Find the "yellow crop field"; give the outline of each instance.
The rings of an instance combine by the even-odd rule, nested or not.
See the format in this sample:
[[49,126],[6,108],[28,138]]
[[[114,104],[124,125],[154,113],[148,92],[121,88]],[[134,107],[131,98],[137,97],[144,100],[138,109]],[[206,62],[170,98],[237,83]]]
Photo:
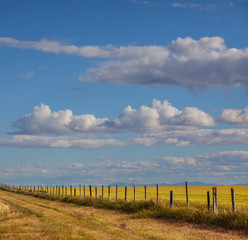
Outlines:
[[[235,189],[234,190],[236,207],[240,207],[248,209],[248,186],[217,186],[218,202],[219,206],[232,207],[231,196],[231,188]],[[170,199],[170,191],[173,191],[174,199],[174,204],[182,204],[186,203],[186,193],[185,186],[159,186],[158,191],[159,202],[168,202]],[[207,204],[207,192],[210,191],[211,201],[212,205],[212,186],[189,186],[188,189],[189,199],[189,203],[192,205],[200,204],[205,205]],[[39,191],[44,191],[56,195],[70,196],[70,195],[74,196],[76,190],[76,197],[80,196],[80,187],[63,187],[59,186],[57,187],[39,187]],[[139,186],[135,187],[135,196],[134,193],[134,187],[130,185],[127,189],[127,200],[145,200],[145,186]],[[115,200],[117,195],[117,199],[125,199],[125,187],[110,187],[110,199]],[[147,186],[147,200],[157,200],[157,186]],[[91,196],[94,198],[102,198],[102,187],[95,187],[91,186]],[[90,197],[90,186],[84,187],[82,184],[81,191],[81,197]],[[105,186],[103,190],[103,195],[104,199],[109,199],[109,188]],[[33,190],[35,189],[30,187],[26,190]],[[36,186],[36,192],[38,189]]]

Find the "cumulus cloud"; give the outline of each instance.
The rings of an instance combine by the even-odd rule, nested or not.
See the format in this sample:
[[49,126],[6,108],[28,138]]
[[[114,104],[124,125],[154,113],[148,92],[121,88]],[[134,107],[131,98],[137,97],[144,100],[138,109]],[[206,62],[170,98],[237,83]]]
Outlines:
[[17,48],[37,50],[45,52],[49,52],[74,55],[90,58],[102,58],[103,60],[98,63],[98,67],[93,67],[86,70],[87,71],[78,78],[83,81],[106,83],[104,82],[111,82],[117,84],[132,84],[150,86],[163,85],[172,86],[183,86],[189,89],[200,88],[209,88],[242,86],[247,89],[248,85],[247,77],[248,75],[248,49],[227,48],[222,37],[215,37],[204,37],[199,40],[195,40],[189,37],[176,39],[166,46],[115,46],[111,45],[101,46],[84,46],[80,47],[73,45],[67,45],[45,39],[38,42],[30,41],[21,41],[16,39],[4,37],[0,38],[0,46],[5,46]]
[[56,112],[52,112],[48,105],[41,104],[40,106],[34,106],[33,113],[25,115],[15,122],[15,126],[20,129],[19,133],[24,134],[68,134],[74,131],[84,132],[91,131],[92,129],[96,130],[98,126],[98,131],[101,131],[101,126],[107,119],[97,119],[94,115],[88,114],[83,115],[79,116],[73,116],[72,110],[63,110]]
[[213,88],[225,86],[225,87],[242,86],[247,88],[247,77],[248,71],[246,67],[248,63],[248,52],[247,48],[242,50],[233,48],[228,49],[225,45],[223,39],[219,37],[214,37],[210,38],[206,37],[197,41],[191,38],[179,38],[166,47],[158,46],[152,46],[138,47],[130,46],[120,48],[120,51],[127,53],[132,49],[131,53],[123,57],[114,58],[110,60],[103,61],[98,68],[94,68],[88,69],[84,75],[80,78],[82,81],[99,82],[111,82],[119,84],[133,84],[150,86],[163,85],[185,86],[189,89],[194,89],[195,87],[204,88]]
[[139,110],[134,109],[130,106],[126,107],[119,115],[116,119],[100,118],[96,118],[93,114],[73,115],[72,110],[61,110],[57,112],[52,112],[48,105],[41,104],[40,106],[35,106],[32,113],[23,116],[15,122],[14,126],[20,130],[18,134],[70,134],[74,133],[78,134],[89,133],[135,132],[143,132],[183,126],[195,127],[200,126],[214,126],[215,124],[213,118],[203,111],[193,107],[189,107],[179,110],[173,106],[166,100],[162,103],[157,100],[153,100],[153,107],[141,106]]
[[245,109],[227,109],[223,110],[221,115],[218,119],[218,121],[227,123],[236,125],[247,126],[248,124],[248,107],[243,108]]

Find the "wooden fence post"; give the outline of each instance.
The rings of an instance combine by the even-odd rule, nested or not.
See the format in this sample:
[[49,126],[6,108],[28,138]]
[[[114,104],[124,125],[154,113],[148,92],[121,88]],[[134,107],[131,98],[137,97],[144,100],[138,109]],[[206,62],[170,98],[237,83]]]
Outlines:
[[127,201],[127,186],[125,186],[125,201]]
[[102,185],[102,201],[104,198],[104,185]]
[[67,185],[65,188],[65,196],[67,196]]
[[104,185],[102,185],[102,200],[104,200]]
[[50,194],[52,194],[52,189],[50,184]]
[[40,191],[39,186],[38,184],[38,193]]
[[95,186],[95,197],[97,200],[97,186]]
[[186,180],[185,184],[186,192],[186,200],[187,208],[189,208],[189,202],[188,189],[188,183]]
[[231,193],[232,205],[232,209],[234,213],[235,211],[235,199],[234,190],[235,189],[231,188]]
[[110,184],[108,187],[108,199],[110,200],[111,199],[111,195]]
[[60,185],[58,188],[58,194],[60,197]]
[[34,187],[34,193],[36,189],[35,188],[35,184]]
[[56,197],[58,193],[58,187],[56,185]]
[[217,188],[215,187],[213,187],[213,212],[214,214],[218,213],[218,209],[217,198]]
[[170,207],[173,207],[174,203],[173,202],[173,191],[170,191]]
[[207,201],[208,209],[209,211],[211,206],[210,201],[210,193],[211,192],[207,191]]
[[53,185],[53,195],[55,195],[55,187]]
[[70,185],[70,194],[72,197],[72,185]]
[[84,200],[86,197],[86,186],[84,184]]
[[79,188],[80,196],[81,198],[81,184],[79,184]]
[[116,202],[118,199],[118,185],[116,185]]
[[147,201],[147,186],[145,184],[144,188],[145,196],[145,201]]
[[156,189],[157,187],[157,205],[159,202],[159,186],[158,183]]
[[64,195],[64,185],[62,185],[62,198]]
[[76,197],[76,188],[74,188],[74,197]]
[[134,184],[134,202],[136,199],[136,186]]
[[49,194],[49,190],[48,189],[49,189],[47,185],[47,194],[48,192]]
[[90,194],[90,198],[92,198],[92,189],[90,184],[89,186]]

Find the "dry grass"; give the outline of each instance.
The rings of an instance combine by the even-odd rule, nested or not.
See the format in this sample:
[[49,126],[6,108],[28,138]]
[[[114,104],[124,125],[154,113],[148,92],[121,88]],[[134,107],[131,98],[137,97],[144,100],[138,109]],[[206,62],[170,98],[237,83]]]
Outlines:
[[[128,213],[135,213],[137,217],[142,218],[172,219],[177,220],[182,220],[190,223],[205,224],[209,225],[222,227],[227,229],[231,229],[244,230],[248,231],[248,210],[244,207],[239,208],[236,212],[232,212],[231,208],[224,205],[219,205],[219,214],[213,214],[212,211],[207,210],[206,206],[196,202],[191,205],[188,210],[185,206],[185,202],[184,204],[177,202],[172,209],[169,205],[168,202],[160,201],[160,204],[157,204],[153,201],[122,201],[124,200],[113,201],[97,199],[93,197],[91,198],[85,198],[66,196],[68,197],[57,196],[41,193],[34,193],[30,191],[23,191],[15,189],[7,188],[1,188],[8,191],[12,191],[21,194],[31,195],[40,198],[48,199],[53,200],[57,200],[69,203],[74,203],[78,205],[88,206],[92,206],[98,208],[102,208],[106,209],[117,210]],[[40,214],[38,211],[36,214]]]
[[11,217],[7,217],[0,221],[0,239],[77,239],[94,240],[92,239],[116,240],[120,239],[131,240],[208,240],[225,240],[230,239],[234,240],[247,239],[247,235],[240,231],[232,231],[214,227],[209,227],[202,225],[191,224],[179,221],[166,220],[146,219],[136,218],[136,215],[123,213],[116,211],[80,206],[73,204],[63,202],[47,200],[0,190],[1,196],[0,198],[9,204],[14,209],[16,214]]
[[11,210],[9,206],[1,202],[0,203],[0,216],[5,215],[9,213],[10,213]]
[[[237,208],[246,208],[248,211],[248,186],[218,186],[218,201],[220,205],[231,208],[231,188],[233,188],[235,192],[235,199]],[[159,186],[159,199],[161,202],[165,202],[169,201],[170,191],[174,191],[174,202],[180,204],[184,204],[186,200],[185,187],[183,186]],[[207,202],[207,190],[212,194],[212,186],[189,186],[189,200],[191,205],[197,204],[197,205],[201,204],[206,206]],[[147,199],[156,200],[156,186],[148,186],[147,189]],[[145,192],[143,186],[137,186],[136,189],[136,200],[144,200]],[[129,186],[127,189],[127,200],[134,200],[133,186]],[[118,199],[123,200],[125,197],[125,187],[118,187]],[[112,200],[116,199],[116,187],[110,187],[110,193],[111,191],[110,197]],[[74,196],[74,189],[76,189],[76,196],[80,196],[80,191],[79,187],[72,187],[72,196]],[[102,187],[97,187],[97,197],[102,199]],[[89,187],[85,187],[85,193],[86,197],[90,197],[90,191]],[[104,198],[107,199],[108,197],[108,188],[104,186]],[[96,187],[92,187],[92,197],[95,198],[96,196]],[[52,194],[53,192],[53,187],[48,187],[48,192]],[[71,195],[70,187],[67,187],[67,196]],[[81,196],[84,196],[84,189],[82,185],[81,190]],[[43,187],[42,190],[47,192],[47,187]],[[60,185],[60,195],[62,195],[62,188]],[[54,191],[56,195],[56,187],[54,187]],[[58,186],[57,191],[57,196],[59,193]],[[32,190],[34,189],[29,187],[28,190]],[[36,186],[36,191],[38,189]],[[65,196],[65,189],[64,194]]]

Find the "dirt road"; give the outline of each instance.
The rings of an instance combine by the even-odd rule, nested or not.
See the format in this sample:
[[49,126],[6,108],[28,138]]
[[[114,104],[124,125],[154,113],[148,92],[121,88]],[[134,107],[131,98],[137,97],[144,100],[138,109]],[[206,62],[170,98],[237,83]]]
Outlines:
[[150,239],[155,240],[165,239],[172,240],[199,240],[203,239],[220,240],[225,240],[230,239],[234,240],[243,239],[248,239],[248,237],[239,232],[232,231],[228,231],[221,229],[214,229],[207,227],[185,223],[180,223],[166,220],[144,219],[137,219],[134,215],[124,214],[119,212],[101,209],[96,209],[89,207],[78,206],[71,204],[46,200],[0,190],[0,201],[10,206],[13,211],[6,216],[0,217],[0,239],[71,239],[84,239],[89,240],[97,239],[106,240],[111,239],[115,240],[119,239],[136,240],[146,240]]

